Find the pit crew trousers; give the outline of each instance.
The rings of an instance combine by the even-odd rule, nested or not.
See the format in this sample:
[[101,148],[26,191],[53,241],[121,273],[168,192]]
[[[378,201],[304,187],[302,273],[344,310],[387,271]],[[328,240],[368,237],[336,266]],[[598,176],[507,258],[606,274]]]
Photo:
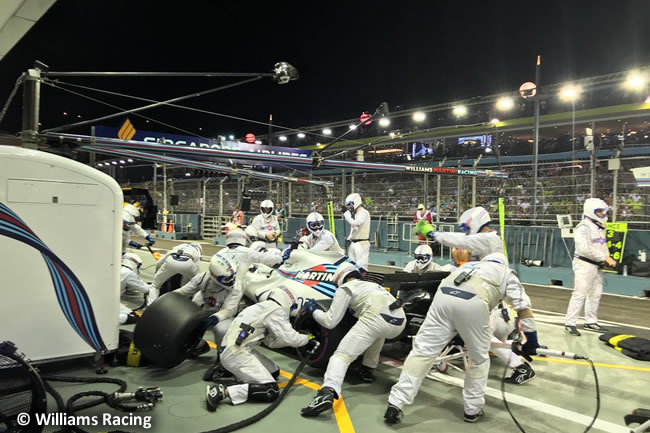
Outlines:
[[465,373],[465,379],[463,392],[465,413],[469,415],[477,414],[485,404],[484,397],[490,364],[489,355],[489,348],[492,335],[489,318],[490,314],[485,303],[476,295],[467,299],[444,293],[440,288],[436,294],[425,319],[414,340],[413,348],[406,360],[398,382],[392,388],[388,399],[389,403],[401,408],[412,403],[424,378],[443,349],[455,335],[459,334],[468,347],[470,361]]
[[578,317],[584,305],[585,323],[597,323],[597,312],[603,289],[602,276],[602,270],[597,266],[574,257],[572,265],[574,274],[574,287],[565,318],[565,324],[569,326],[576,326]]
[[[349,366],[358,356],[365,352],[362,364],[369,368],[374,368],[378,365],[380,353],[385,340],[397,337],[403,330],[406,324],[406,317],[402,308],[391,311],[386,307],[376,315],[369,317],[361,317],[340,342],[335,352],[330,359],[325,373],[323,385],[332,388],[340,395],[342,384]],[[385,316],[395,319],[393,324],[388,321]]]

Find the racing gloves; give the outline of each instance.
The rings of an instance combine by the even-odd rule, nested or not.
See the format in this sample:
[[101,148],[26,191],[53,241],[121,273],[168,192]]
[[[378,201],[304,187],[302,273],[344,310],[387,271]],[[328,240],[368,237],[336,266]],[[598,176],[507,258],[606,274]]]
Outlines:
[[292,248],[288,248],[284,250],[282,254],[282,263],[283,263],[289,259],[291,254],[293,250]]
[[519,355],[524,357],[528,362],[532,361],[532,355],[537,355],[537,349],[540,348],[538,341],[537,331],[524,332],[527,340],[522,346],[520,343],[513,343],[512,348],[513,352]]
[[316,340],[314,336],[310,334],[307,335],[309,339],[306,345],[305,344],[305,349],[310,352],[312,352],[316,350],[320,345],[320,343]]
[[303,310],[308,314],[311,316],[319,307],[317,303],[314,299],[308,299],[304,302],[303,306]]
[[434,240],[434,236],[435,232],[434,226],[426,220],[425,221],[424,219],[417,222],[416,227],[417,232],[423,236],[427,237],[430,239]]
[[155,243],[155,239],[152,239],[154,238],[150,236],[152,235],[148,235],[144,238],[147,240],[148,246],[153,246]]
[[208,316],[201,320],[201,325],[207,329],[212,327],[218,324],[219,320],[215,314]]
[[143,245],[134,241],[130,240],[128,245],[133,248],[140,249],[144,246]]

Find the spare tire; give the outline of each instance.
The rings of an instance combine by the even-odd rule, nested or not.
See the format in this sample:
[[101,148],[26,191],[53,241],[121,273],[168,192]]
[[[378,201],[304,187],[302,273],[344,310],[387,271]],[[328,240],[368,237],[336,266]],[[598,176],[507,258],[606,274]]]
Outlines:
[[[294,328],[299,331],[303,331],[313,335],[319,341],[320,345],[316,352],[307,363],[310,367],[324,369],[326,368],[330,358],[334,353],[343,338],[354,324],[356,320],[348,310],[338,325],[332,330],[325,328],[319,324],[308,314],[300,313],[294,322]],[[326,311],[331,303],[330,299],[325,301],[318,301],[319,306]],[[301,359],[307,354],[304,348],[298,348],[298,353]]]
[[146,309],[137,323],[134,332],[134,345],[141,351],[143,356],[158,367],[172,368],[179,364],[188,357],[196,346],[201,340],[205,330],[201,323],[202,319],[211,314],[202,310],[188,298],[177,293],[167,293],[159,298]]

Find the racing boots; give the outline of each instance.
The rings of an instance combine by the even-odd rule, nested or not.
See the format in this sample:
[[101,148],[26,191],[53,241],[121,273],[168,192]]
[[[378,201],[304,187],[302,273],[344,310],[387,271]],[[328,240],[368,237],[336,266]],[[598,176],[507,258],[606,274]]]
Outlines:
[[504,382],[508,384],[520,385],[525,383],[535,378],[536,374],[533,370],[528,363],[524,363],[519,366],[514,368],[513,373],[511,376],[504,379]]
[[596,323],[585,323],[582,328],[596,332],[605,333],[609,331],[605,328]]
[[478,413],[470,415],[466,413],[464,413],[463,421],[470,423],[474,423],[478,421],[484,414],[484,412],[482,408]]
[[576,326],[565,325],[565,329],[570,335],[577,336],[581,336],[581,333],[577,330]]
[[389,403],[384,415],[384,419],[386,423],[391,424],[396,424],[400,422],[403,415],[402,410],[398,407],[390,403]]
[[312,417],[316,416],[324,411],[332,409],[334,399],[338,399],[338,395],[332,388],[328,387],[324,387],[320,389],[315,398],[309,405],[301,410],[301,415],[305,417]]
[[373,371],[374,369],[362,365],[358,371],[358,375],[360,379],[364,382],[369,383],[375,382],[376,378]]
[[226,398],[226,391],[225,387],[221,384],[215,385],[207,385],[206,394],[206,399],[207,409],[212,412],[215,411],[220,401]]

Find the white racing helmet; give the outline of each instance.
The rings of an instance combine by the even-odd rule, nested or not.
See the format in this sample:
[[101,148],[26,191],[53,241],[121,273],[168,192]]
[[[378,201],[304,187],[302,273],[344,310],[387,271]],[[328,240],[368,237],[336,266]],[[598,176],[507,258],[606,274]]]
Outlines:
[[141,216],[140,211],[135,205],[132,204],[128,204],[123,207],[123,214],[125,213],[131,215],[134,222],[140,219]]
[[307,216],[306,221],[308,230],[312,233],[317,236],[321,233],[324,227],[324,218],[320,213],[316,212],[312,212]]
[[209,266],[209,273],[211,278],[220,286],[227,289],[231,289],[234,283],[236,275],[236,271],[233,265],[229,259],[223,256],[216,254],[211,258]]
[[[603,227],[608,220],[607,213],[609,211],[609,207],[606,202],[600,199],[596,198],[590,198],[585,201],[583,207],[583,216],[591,219]],[[599,216],[595,213],[599,211],[604,212],[604,216]]]
[[480,232],[482,228],[491,222],[490,216],[486,209],[482,207],[474,207],[466,211],[461,215],[458,223],[460,228],[467,234],[475,234]]
[[271,216],[274,210],[274,203],[270,200],[265,200],[261,202],[260,206],[260,210],[261,214],[265,215],[265,217]]
[[265,300],[269,300],[274,302],[280,305],[287,316],[291,316],[291,312],[297,308],[297,304],[296,299],[292,293],[288,289],[281,287],[271,290]]
[[345,200],[345,206],[351,211],[356,210],[362,203],[361,196],[357,193],[353,193],[349,195],[348,195]]
[[432,260],[433,253],[431,247],[427,245],[419,245],[415,250],[414,255],[416,262],[416,269],[419,270],[426,268]]
[[140,257],[134,254],[130,253],[123,253],[121,264],[135,272],[139,273],[140,269],[142,265],[142,261]]
[[[236,228],[229,231],[226,235],[226,246],[235,245],[247,246],[249,241],[249,237],[243,229]],[[253,230],[256,230],[252,227],[249,227]]]
[[334,284],[338,287],[344,284],[346,278],[352,274],[356,273],[359,279],[361,277],[361,273],[358,267],[352,263],[348,262],[342,262],[337,268],[334,274],[333,280]]

